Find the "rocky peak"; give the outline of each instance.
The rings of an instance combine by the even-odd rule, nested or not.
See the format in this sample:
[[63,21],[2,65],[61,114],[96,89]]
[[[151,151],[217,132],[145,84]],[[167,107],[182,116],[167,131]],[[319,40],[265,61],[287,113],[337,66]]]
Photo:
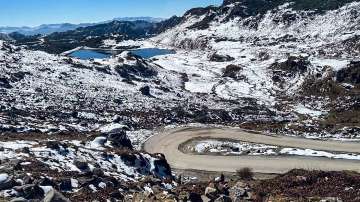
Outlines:
[[235,4],[239,5],[239,6],[247,8],[251,12],[248,14],[254,15],[265,12],[287,3],[291,4],[294,10],[316,10],[322,12],[322,11],[331,10],[337,9],[346,4],[353,2],[357,2],[357,0],[318,0],[312,1],[314,0],[224,0],[222,5],[223,7]]
[[224,0],[223,5],[224,6],[239,2],[241,1],[239,0]]
[[218,7],[213,6],[209,6],[204,8],[202,7],[200,7],[191,9],[184,14],[184,16],[187,16],[191,15],[200,16],[204,15],[212,11],[217,11]]

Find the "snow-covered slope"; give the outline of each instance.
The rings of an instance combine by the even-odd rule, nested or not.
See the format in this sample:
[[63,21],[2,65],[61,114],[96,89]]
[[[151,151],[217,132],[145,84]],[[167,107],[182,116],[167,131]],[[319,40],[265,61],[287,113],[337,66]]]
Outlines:
[[130,46],[175,48],[177,53],[157,56],[147,60],[133,56],[125,52],[109,59],[86,61],[52,55],[37,51],[31,51],[1,42],[0,61],[1,68],[0,87],[2,98],[0,102],[1,109],[0,120],[2,131],[19,132],[99,131],[105,124],[125,124],[134,129],[151,129],[163,124],[198,122],[207,123],[227,124],[293,135],[352,137],[358,137],[360,130],[356,97],[359,91],[359,84],[356,76],[360,68],[357,59],[359,55],[359,2],[343,4],[338,9],[302,10],[294,3],[289,2],[270,7],[257,13],[250,8],[247,0],[225,1],[220,7],[197,8],[189,11],[181,18],[181,23],[156,37],[144,41],[104,42],[108,48]]
[[[89,201],[100,199],[110,198],[108,192],[104,197],[101,193],[130,186],[137,183],[145,178],[150,178],[151,182],[156,181],[162,190],[166,190],[172,187],[171,170],[163,156],[134,151],[133,147],[139,148],[141,143],[138,143],[146,131],[128,132],[129,140],[125,131],[132,127],[132,123],[136,123],[136,116],[115,116],[127,111],[129,113],[148,110],[157,106],[172,106],[171,100],[179,96],[181,83],[177,75],[138,57],[125,52],[113,58],[105,60],[87,61],[52,55],[38,51],[31,51],[14,46],[6,42],[0,41],[0,130],[1,135],[0,148],[1,172],[5,179],[1,181],[0,195],[11,199],[19,197],[41,200],[48,195],[49,190],[57,190],[68,193],[67,197],[74,201]],[[134,192],[142,192],[149,187],[146,183],[138,186],[136,191],[129,191],[120,190],[124,197],[132,197]],[[24,186],[31,189],[33,194],[23,191]],[[150,92],[140,90],[145,86],[149,86]],[[152,100],[159,100],[155,104]],[[23,181],[25,175],[28,180]],[[162,182],[168,180],[169,184]],[[176,95],[173,91],[179,91]]]
[[[355,2],[333,11],[329,11],[324,14],[316,14],[312,11],[293,11],[288,3],[266,13],[248,17],[234,17],[226,22],[224,19],[228,19],[232,9],[236,9],[237,3],[222,6],[230,10],[226,13],[213,17],[215,11],[210,9],[201,16],[190,13],[184,16],[185,20],[178,26],[152,39],[157,43],[178,47],[182,49],[201,49],[206,55],[210,52],[216,52],[223,55],[229,55],[236,60],[220,64],[214,63],[218,68],[211,66],[206,71],[219,71],[230,64],[239,64],[243,69],[242,73],[247,79],[246,84],[242,81],[228,84],[226,89],[233,93],[235,88],[246,85],[256,91],[250,90],[244,93],[271,101],[267,95],[275,93],[271,90],[277,90],[276,87],[268,88],[275,85],[268,74],[270,64],[287,60],[289,55],[306,56],[311,61],[312,71],[318,71],[316,66],[329,65],[335,70],[345,67],[352,58],[359,55],[359,49],[350,49],[345,43],[360,34],[359,16],[356,11],[360,8],[360,3]],[[296,90],[300,83],[291,83],[285,90]],[[224,92],[224,84],[218,87],[218,92],[222,91],[229,96],[229,92]],[[209,27],[205,29],[199,28],[199,24],[208,23]],[[206,20],[210,15],[212,19],[210,23]],[[237,92],[242,95],[243,91]],[[303,79],[299,77],[297,81]],[[206,60],[205,56],[201,59]]]
[[[263,5],[254,9],[247,0],[226,1],[219,7],[212,7],[192,9],[183,16],[183,21],[177,26],[151,39],[153,43],[179,48],[176,55],[162,56],[156,63],[165,67],[188,75],[188,81],[185,85],[186,89],[193,92],[213,93],[226,100],[236,100],[244,98],[251,98],[264,105],[287,111],[292,111],[298,114],[312,117],[318,119],[313,113],[304,113],[298,106],[304,106],[322,116],[327,121],[329,116],[334,116],[340,111],[345,111],[338,105],[354,106],[354,100],[358,94],[358,82],[349,83],[339,80],[340,70],[359,72],[359,66],[357,62],[360,55],[360,17],[359,13],[360,3],[356,1],[339,3],[339,9],[299,9],[300,1],[288,2],[275,6],[271,5],[281,1],[260,1]],[[302,123],[312,129],[298,132],[303,135],[314,129],[321,127],[313,122]],[[337,121],[331,123],[333,132],[338,131],[342,126],[337,125]],[[356,117],[358,109],[350,107],[354,112],[350,117]],[[350,134],[359,135],[359,127]],[[321,134],[322,130],[314,130]],[[342,99],[344,95],[349,99]],[[218,57],[229,58],[224,60]],[[358,119],[355,125],[359,126]]]
[[[38,51],[31,51],[11,45],[5,42],[1,42],[0,61],[0,90],[2,97],[0,101],[1,111],[0,118],[1,130],[5,132],[32,132],[87,131],[95,131],[100,130],[102,126],[113,122],[126,124],[133,128],[152,128],[164,123],[211,122],[221,122],[229,119],[240,120],[248,116],[235,111],[228,115],[233,110],[243,111],[248,105],[253,105],[252,101],[242,100],[242,106],[229,103],[212,94],[197,94],[187,90],[190,84],[184,83],[187,79],[185,75],[170,69],[172,65],[157,63],[137,57],[125,52],[109,59],[83,60],[53,55]],[[267,109],[260,106],[252,106],[256,108],[256,112],[249,112],[249,119],[269,120],[271,116]],[[263,111],[261,116],[257,116],[258,111]]]
[[[1,42],[2,46],[0,53],[1,77],[0,88],[2,96],[0,103],[3,114],[20,115],[29,119],[43,117],[46,121],[38,124],[51,127],[47,121],[55,122],[64,122],[60,119],[82,117],[87,122],[82,128],[79,124],[78,129],[85,128],[96,128],[96,124],[92,126],[87,126],[93,120],[106,122],[106,111],[119,111],[125,105],[127,109],[152,108],[159,105],[163,102],[169,102],[179,96],[173,93],[180,84],[180,79],[173,74],[162,69],[139,58],[128,56],[126,52],[117,57],[104,61],[83,61],[66,57],[60,57],[37,51],[30,51],[18,48]],[[147,96],[142,94],[139,89],[149,85],[151,95]],[[150,102],[157,99],[157,103]],[[22,123],[17,124],[20,128]]]
[[[345,41],[351,39],[360,34],[359,29],[360,28],[359,21],[360,16],[358,12],[360,6],[360,2],[354,2],[341,7],[340,9],[327,11],[323,14],[319,14],[314,11],[298,11],[291,8],[292,3],[287,3],[265,13],[247,17],[235,16],[228,17],[241,3],[235,3],[221,6],[221,9],[229,9],[226,13],[218,14],[211,9],[201,15],[196,15],[190,12],[184,16],[185,20],[178,26],[156,37],[155,40],[162,43],[184,48],[199,47],[205,48],[206,47],[216,49],[220,45],[224,45],[218,41],[237,41],[259,46],[273,46],[275,48],[284,44],[300,45],[295,50],[306,50],[326,49],[330,53],[333,51],[338,52],[343,51],[337,47],[336,50],[332,50],[326,46],[342,44]],[[359,54],[359,50],[355,50],[355,53],[345,53],[344,57],[350,54]],[[201,29],[203,24],[208,24],[206,29]],[[208,17],[211,16],[211,21],[207,21]]]

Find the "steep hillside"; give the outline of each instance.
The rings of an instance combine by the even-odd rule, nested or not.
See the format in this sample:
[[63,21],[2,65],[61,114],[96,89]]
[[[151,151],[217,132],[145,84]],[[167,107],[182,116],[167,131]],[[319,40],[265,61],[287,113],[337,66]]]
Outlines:
[[[359,134],[358,103],[359,87],[357,83],[358,61],[360,53],[360,26],[359,1],[264,1],[228,0],[218,7],[197,8],[187,11],[180,24],[151,39],[154,43],[178,48],[178,54],[163,57],[156,62],[165,67],[171,64],[171,69],[188,75],[187,89],[194,92],[213,93],[225,99],[237,100],[245,97],[254,99],[262,103],[275,107],[279,110],[292,111],[298,114],[299,118],[297,122],[283,125],[279,129],[285,133],[312,134],[327,136],[324,130],[329,131],[334,134],[347,134],[356,138]],[[194,76],[193,72],[202,72]],[[351,111],[345,114],[345,108]],[[190,69],[185,66],[194,67]],[[303,128],[304,124],[308,127]]]
[[[159,42],[169,44],[183,48],[191,47],[206,48],[202,46],[210,46],[214,43],[221,41],[226,41],[251,42],[255,45],[260,46],[272,46],[279,45],[291,42],[295,45],[298,43],[304,43],[302,48],[322,48],[328,50],[329,48],[323,46],[337,45],[346,46],[346,42],[352,39],[358,35],[359,25],[358,21],[359,17],[358,11],[359,5],[356,1],[336,10],[325,10],[321,5],[326,4],[324,0],[316,7],[306,4],[302,1],[295,1],[299,3],[290,3],[278,4],[285,1],[262,1],[230,1],[225,1],[223,5],[219,7],[198,8],[190,10],[185,14],[184,19],[180,25],[158,37],[164,40]],[[344,47],[339,47],[332,51],[342,52]],[[338,6],[343,5],[345,1],[336,1]],[[297,10],[303,8],[307,10]],[[358,54],[358,49],[354,51]],[[329,9],[337,6],[333,6],[328,8]],[[209,42],[209,45],[204,42]]]

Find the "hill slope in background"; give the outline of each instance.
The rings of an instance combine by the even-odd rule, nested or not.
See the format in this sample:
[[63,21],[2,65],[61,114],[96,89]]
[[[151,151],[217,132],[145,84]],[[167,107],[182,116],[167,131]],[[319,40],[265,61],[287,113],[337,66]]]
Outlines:
[[115,18],[112,20],[103,22],[95,23],[87,23],[73,24],[69,23],[51,24],[44,24],[39,26],[33,27],[0,27],[0,33],[10,34],[11,33],[16,32],[20,34],[28,36],[35,35],[46,35],[51,34],[55,32],[64,32],[77,29],[78,28],[82,27],[86,27],[98,24],[102,24],[107,23],[113,21],[143,21],[155,23],[158,22],[165,20],[164,18],[142,17],[118,17],[120,18]]
[[[115,20],[109,22],[85,27],[81,27],[74,30],[70,30],[65,32],[56,32],[45,36],[39,35],[28,36],[15,32],[8,35],[15,40],[17,45],[26,45],[34,50],[42,50],[51,53],[59,54],[77,47],[84,46],[95,48],[98,48],[103,45],[102,41],[108,39],[115,40],[119,42],[125,40],[132,40],[150,37],[162,32],[176,25],[180,22],[181,18],[175,16],[166,20],[158,22],[161,19],[155,18],[121,18],[121,21]],[[122,21],[123,20],[130,20],[128,21]],[[137,20],[142,19],[144,20]]]

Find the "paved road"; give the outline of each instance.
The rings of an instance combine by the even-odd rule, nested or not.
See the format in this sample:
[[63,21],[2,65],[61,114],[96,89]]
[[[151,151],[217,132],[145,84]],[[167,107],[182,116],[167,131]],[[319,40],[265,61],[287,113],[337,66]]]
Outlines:
[[145,152],[154,153],[163,153],[172,167],[179,169],[190,169],[210,171],[229,172],[233,172],[242,167],[251,167],[255,172],[264,173],[284,173],[294,168],[328,170],[352,170],[360,172],[360,161],[352,160],[331,159],[314,157],[282,156],[223,156],[186,154],[179,151],[179,145],[191,139],[199,137],[222,138],[227,138],[235,140],[274,145],[285,147],[307,148],[316,150],[342,152],[347,153],[360,153],[360,143],[352,142],[326,141],[313,140],[307,139],[279,136],[269,136],[246,132],[239,129],[219,128],[178,128],[174,129],[165,130],[158,135],[151,137],[144,145]]

